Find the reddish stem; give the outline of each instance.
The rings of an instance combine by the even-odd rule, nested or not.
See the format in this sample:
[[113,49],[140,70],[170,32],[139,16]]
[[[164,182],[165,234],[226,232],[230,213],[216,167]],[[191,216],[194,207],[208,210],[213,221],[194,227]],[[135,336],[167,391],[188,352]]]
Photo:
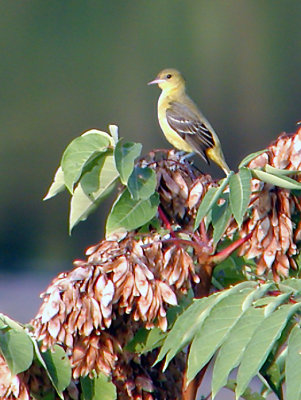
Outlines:
[[[274,291],[270,291],[269,290],[268,295],[276,297],[282,294],[282,292],[278,290],[272,290]],[[290,296],[289,301],[291,304],[295,304],[298,302],[295,300],[291,297]]]
[[181,244],[184,245],[192,247],[195,249],[196,253],[197,256],[205,252],[207,253],[208,252],[212,249],[208,247],[206,243],[199,242],[195,242],[191,240],[189,240],[178,238],[174,236],[173,237],[172,239],[168,239],[162,240],[162,242],[167,243]]
[[158,208],[159,217],[160,217],[162,221],[165,226],[170,232],[171,237],[176,238],[176,236],[174,232],[168,219],[160,206]]
[[211,262],[213,262],[215,264],[217,264],[223,261],[224,260],[234,251],[240,246],[248,240],[249,240],[252,235],[252,232],[250,233],[244,237],[237,240],[227,247],[218,253],[213,256],[212,255]]
[[208,243],[208,239],[207,232],[205,226],[204,220],[203,219],[200,223],[199,228],[200,236],[202,241],[206,243]]
[[282,292],[278,290],[273,290],[275,291],[270,291],[269,290],[268,295],[275,297],[280,296],[278,295],[282,294]]

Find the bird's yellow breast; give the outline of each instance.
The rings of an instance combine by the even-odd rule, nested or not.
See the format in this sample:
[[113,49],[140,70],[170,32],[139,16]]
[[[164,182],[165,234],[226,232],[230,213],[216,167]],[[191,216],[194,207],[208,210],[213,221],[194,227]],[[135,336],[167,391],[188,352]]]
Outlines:
[[189,153],[193,151],[192,147],[182,139],[180,135],[174,130],[170,126],[167,120],[166,115],[166,111],[169,106],[169,100],[168,96],[164,96],[163,97],[161,93],[158,103],[158,118],[160,126],[167,140],[171,143],[173,147],[177,148],[179,150],[184,151]]

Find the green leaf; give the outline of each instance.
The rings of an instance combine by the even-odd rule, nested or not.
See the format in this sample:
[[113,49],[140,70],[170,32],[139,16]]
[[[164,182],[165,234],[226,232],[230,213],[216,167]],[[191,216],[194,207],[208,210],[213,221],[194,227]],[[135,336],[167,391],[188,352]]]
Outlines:
[[[268,297],[265,299],[262,300],[269,300],[265,308],[264,314],[265,312],[265,316],[268,316],[273,312],[281,305],[287,301],[288,301],[290,297],[290,293],[286,293],[276,296]],[[255,307],[260,307],[260,300],[256,302],[254,304]]]
[[74,186],[80,178],[85,166],[99,154],[107,151],[111,143],[112,138],[107,133],[94,130],[92,130],[73,140],[67,147],[63,154],[61,165],[64,175],[65,185],[72,194]]
[[34,349],[35,354],[37,359],[40,364],[44,369],[49,379],[52,383],[59,397],[63,400],[63,396],[61,392],[58,392],[57,387],[56,389],[55,383],[52,377],[44,360],[38,344],[36,340],[35,339],[31,337],[32,342]]
[[9,326],[6,324],[2,318],[0,318],[0,330],[6,330]]
[[217,196],[218,187],[211,187],[207,192],[202,200],[199,208],[197,214],[194,226],[194,230],[196,230],[201,222],[205,216],[207,216],[216,202],[220,196],[219,195]]
[[3,355],[12,374],[15,375],[26,370],[31,366],[33,358],[33,347],[32,342],[30,338],[24,329],[20,330],[10,329],[0,329],[0,348]]
[[223,261],[214,267],[214,276],[217,281],[221,284],[223,288],[244,281],[245,277],[242,271],[242,267],[240,264],[240,258],[237,257],[235,253],[234,253]]
[[0,329],[4,329],[8,327],[15,330],[20,331],[24,333],[24,326],[18,322],[15,321],[8,317],[7,315],[0,313]]
[[113,139],[115,145],[116,145],[119,139],[118,128],[118,126],[116,125],[109,125],[109,131]]
[[117,394],[115,385],[103,374],[101,374],[93,379],[91,379],[88,377],[81,377],[80,380],[82,391],[82,400],[113,400],[117,399]]
[[161,345],[163,341],[167,334],[167,333],[158,328],[148,329],[144,328],[140,328],[131,341],[126,345],[125,350],[132,352],[138,353],[142,354],[153,350]]
[[134,168],[134,162],[136,158],[140,155],[142,149],[142,145],[140,143],[128,142],[123,143],[120,139],[115,148],[114,153],[116,167],[120,175],[120,179],[123,184],[126,185],[131,174]]
[[301,374],[301,330],[299,326],[295,326],[292,330],[288,342],[288,349],[285,367],[286,385],[286,400],[301,400],[301,382],[300,378]]
[[98,377],[94,378],[94,390],[95,400],[101,399],[102,400],[113,400],[117,399],[117,394],[116,387],[104,374],[100,374]]
[[273,346],[281,334],[286,325],[288,320],[299,307],[300,309],[300,304],[291,305],[286,303],[270,315],[260,324],[250,341],[243,355],[237,376],[236,400],[244,392],[252,378],[256,375],[264,363]]
[[285,346],[281,352],[280,350],[280,354],[278,354],[276,359],[275,362],[276,362],[278,366],[280,371],[282,372],[284,371],[287,355],[287,345],[286,348]]
[[166,355],[166,359],[164,369],[166,369],[170,360],[192,340],[198,330],[200,331],[204,322],[210,313],[212,308],[215,306],[231,293],[232,294],[249,287],[250,288],[254,287],[256,284],[252,282],[243,282],[229,289],[218,293],[216,293],[204,298],[195,300],[176,320],[171,330],[168,334],[157,358],[156,363],[162,360]]
[[166,359],[164,369],[166,369],[170,360],[191,341],[197,330],[210,311],[214,304],[218,295],[219,294],[213,294],[211,296],[196,300],[189,306],[185,312],[178,317],[162,346],[156,361],[156,363],[162,360],[166,355]]
[[291,278],[289,278],[279,283],[279,286],[280,290],[285,292],[289,291],[293,291],[295,296],[300,296],[301,290],[301,279]]
[[128,180],[127,186],[129,191],[131,195],[134,200],[144,199],[148,199],[155,191],[157,184],[157,180],[156,173],[150,168],[146,167],[142,168],[143,167],[136,166],[133,171]]
[[287,189],[301,189],[301,183],[298,182],[288,177],[284,176],[279,176],[265,172],[261,170],[257,169],[250,169],[251,172],[254,177],[264,182],[280,187]]
[[216,204],[208,211],[208,212],[205,219],[204,220],[205,230],[207,231],[209,227],[212,222],[212,214],[213,208],[214,208]]
[[[144,328],[140,328],[137,332],[132,340],[126,345],[125,350],[129,351],[143,354],[152,350],[162,345],[163,340],[167,337],[167,333],[158,328],[148,329]],[[192,303],[194,294],[191,288],[186,295],[179,298],[177,306],[170,306],[167,311],[168,326],[171,326],[174,322],[179,314]]]
[[239,171],[239,173],[232,176],[229,182],[230,194],[229,199],[230,197],[230,203],[233,214],[239,226],[242,224],[244,215],[248,207],[251,193],[251,189],[250,182],[252,177],[249,169],[242,167]]
[[[252,392],[250,388],[247,388],[245,392],[242,394],[241,398],[245,400],[266,400],[266,397],[261,396],[259,393],[253,392]],[[229,380],[227,383],[226,387],[234,392],[235,392],[236,384],[237,383],[233,380]]]
[[47,193],[43,199],[44,201],[49,199],[53,197],[63,191],[64,191],[65,187],[64,173],[61,167],[59,167],[56,172],[54,178],[54,179]]
[[[141,234],[147,234],[149,233],[151,228],[155,230],[159,233],[161,234],[163,229],[157,216],[155,216],[149,221],[140,227],[138,231],[140,235]],[[164,232],[167,233],[168,233],[168,231]]]
[[114,233],[130,231],[140,227],[153,218],[157,211],[159,203],[159,197],[158,193],[154,193],[149,199],[136,201],[132,199],[129,192],[126,188],[117,199],[113,205],[112,209],[108,217],[106,225],[106,236],[108,237]]
[[281,399],[282,387],[282,383],[283,379],[282,379],[280,370],[278,364],[275,362],[269,363],[269,359],[267,361],[263,367],[260,371],[260,375],[265,379],[269,386],[277,396]]
[[167,316],[168,324],[169,328],[175,321],[180,314],[191,305],[194,299],[194,293],[192,289],[189,289],[188,293],[185,295],[178,295],[178,305],[174,306],[170,306],[167,311]]
[[253,159],[262,154],[266,152],[267,150],[268,149],[264,149],[250,154],[245,157],[241,162],[238,167],[239,169],[249,164]]
[[212,209],[212,215],[213,235],[213,241],[216,245],[224,233],[226,228],[227,228],[229,221],[231,217],[231,210],[229,206],[229,202],[230,201],[226,200],[225,201],[222,205],[215,204]]
[[264,318],[264,314],[263,309],[249,308],[238,321],[232,329],[230,334],[226,339],[219,351],[216,360],[214,364],[212,380],[212,398],[214,398],[218,392],[226,383],[230,372],[239,364],[247,345],[255,331]]
[[294,196],[298,197],[301,197],[301,189],[295,190],[297,189],[291,191],[291,192]]
[[108,152],[99,157],[91,170],[86,172],[82,177],[80,182],[75,189],[71,200],[69,222],[69,232],[71,232],[75,225],[84,220],[96,209],[99,204],[113,189],[119,175],[115,165],[114,158],[112,152]]
[[85,377],[80,377],[80,381],[82,392],[81,400],[90,400],[94,399],[96,400],[94,394],[94,379],[92,379],[87,376]]
[[214,187],[210,188],[204,197],[202,201],[198,210],[194,226],[194,229],[197,229],[201,221],[208,213],[220,197],[228,183],[231,177],[234,173],[235,172],[231,171],[226,178],[222,180],[222,182],[219,187]]
[[272,174],[281,176],[286,175],[296,175],[301,173],[301,171],[297,170],[280,169],[270,166],[272,165],[266,164],[264,168],[264,169],[267,173],[271,173]]
[[253,288],[247,287],[238,291],[228,290],[227,296],[226,296],[212,308],[201,329],[199,329],[191,345],[188,358],[187,383],[189,383],[196,375],[208,362],[217,350],[226,339],[228,334],[237,321],[244,312],[243,305]]
[[39,400],[55,400],[57,399],[55,395],[55,393],[56,392],[53,391],[49,392],[45,394],[42,395],[42,397],[39,397]]
[[41,354],[42,357],[46,365],[47,369],[56,390],[60,397],[63,399],[62,392],[67,388],[70,383],[71,379],[71,368],[69,360],[65,352],[61,346],[55,344],[53,351],[49,350]]

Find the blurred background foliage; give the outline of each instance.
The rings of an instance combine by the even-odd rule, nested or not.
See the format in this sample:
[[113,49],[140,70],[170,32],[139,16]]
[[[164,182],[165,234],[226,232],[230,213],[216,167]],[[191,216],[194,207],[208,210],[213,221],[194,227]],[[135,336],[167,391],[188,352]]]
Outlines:
[[[146,85],[163,67],[177,67],[186,77],[189,92],[219,134],[228,164],[235,170],[239,161],[247,154],[265,147],[282,131],[292,132],[301,116],[301,32],[300,27],[301,1],[245,0],[199,0],[142,0],[82,1],[42,0],[10,1],[1,0],[0,5],[0,38],[1,55],[0,68],[1,182],[2,193],[0,205],[0,266],[2,270],[62,270],[70,267],[73,259],[83,257],[85,248],[101,239],[110,201],[104,205],[84,223],[75,228],[72,236],[68,237],[68,197],[64,194],[43,204],[42,199],[50,184],[64,149],[69,142],[84,131],[93,128],[107,130],[107,124],[116,123],[121,137],[142,143],[144,153],[153,148],[170,146],[162,136],[156,117],[156,105],[160,90]],[[215,168],[201,164],[203,170],[220,176]]]

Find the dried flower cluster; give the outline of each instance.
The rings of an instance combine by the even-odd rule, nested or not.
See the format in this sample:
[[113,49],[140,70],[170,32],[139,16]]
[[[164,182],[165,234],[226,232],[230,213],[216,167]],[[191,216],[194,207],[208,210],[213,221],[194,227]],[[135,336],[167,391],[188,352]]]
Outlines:
[[187,290],[190,286],[190,281],[198,282],[192,257],[183,249],[170,243],[164,244],[160,235],[155,234],[144,238],[136,238],[130,235],[121,241],[103,241],[86,251],[89,256],[87,261],[75,261],[76,266],[72,271],[59,275],[43,295],[45,301],[34,321],[39,338],[43,339],[44,348],[51,347],[55,342],[63,343],[68,347],[73,348],[75,335],[86,337],[91,335],[94,331],[98,333],[110,327],[117,310],[119,315],[130,313],[134,321],[143,321],[147,328],[153,327],[155,319],[162,330],[166,330],[166,305],[177,305],[176,290]]
[[[44,301],[39,312],[33,322],[37,338],[42,341],[42,351],[57,343],[61,344],[67,349],[73,370],[73,378],[102,373],[112,376],[115,383],[122,384],[121,392],[132,392],[137,394],[136,379],[134,373],[130,387],[128,377],[131,372],[129,365],[129,356],[122,352],[122,348],[143,323],[148,329],[156,324],[165,330],[167,326],[166,311],[168,305],[177,305],[177,295],[187,291],[191,282],[199,282],[192,256],[182,248],[171,243],[165,243],[158,234],[140,238],[129,235],[121,241],[103,241],[87,250],[88,257],[87,261],[76,261],[74,269],[57,277],[43,295]],[[143,370],[139,372],[141,392],[150,378],[143,376]],[[127,320],[128,329],[123,328]],[[180,392],[180,384],[175,388]],[[134,370],[138,369],[136,361]],[[159,390],[153,382],[154,389]],[[152,398],[149,393],[147,398]]]
[[210,187],[217,184],[210,175],[201,174],[195,167],[184,158],[184,161],[173,149],[167,152],[165,159],[156,160],[156,154],[151,152],[146,159],[141,161],[142,165],[146,165],[155,170],[157,177],[157,191],[160,196],[160,206],[168,218],[171,223],[176,223],[180,225],[182,229],[192,228],[198,205]]
[[[297,248],[296,244],[300,239],[300,222],[295,231],[292,217],[295,212],[300,212],[301,206],[301,198],[293,195],[291,191],[268,184],[264,184],[257,179],[253,179],[252,182],[251,215],[245,221],[240,232],[242,236],[252,233],[250,240],[243,244],[239,253],[249,259],[256,258],[257,272],[259,275],[268,274],[271,270],[274,280],[278,281],[282,277],[288,277],[290,267],[295,269],[296,265],[292,256],[297,255]],[[279,169],[294,170],[301,171],[301,128],[295,134],[291,135],[286,134],[281,136],[267,148],[267,151],[260,155],[250,162],[249,168],[258,168],[263,167],[267,164]],[[296,175],[296,180],[300,179],[300,175]]]
[[[44,398],[46,393],[49,393],[53,399],[59,400],[60,398],[58,395],[53,393],[53,386],[44,368],[35,361],[28,370],[15,376],[12,375],[3,357],[0,354],[0,400],[26,400]],[[75,383],[73,380],[64,392],[64,400],[80,400],[80,393]]]
[[[112,375],[112,379],[117,388],[118,396],[118,400],[126,400],[130,399],[141,400],[147,400],[160,399],[164,400],[171,399],[181,399],[182,380],[185,367],[185,353],[179,353],[171,362],[167,370],[162,372],[161,363],[155,367],[152,367],[157,357],[158,352],[155,350],[144,355],[139,355],[123,351],[119,358]],[[119,337],[121,342],[123,339],[123,335],[132,332],[132,321],[128,319],[120,324],[121,334],[117,324],[115,327],[115,336]]]
[[30,398],[29,390],[23,380],[23,376],[13,376],[10,371],[4,359],[0,353],[0,399],[12,400],[16,399],[23,400],[29,400]]

